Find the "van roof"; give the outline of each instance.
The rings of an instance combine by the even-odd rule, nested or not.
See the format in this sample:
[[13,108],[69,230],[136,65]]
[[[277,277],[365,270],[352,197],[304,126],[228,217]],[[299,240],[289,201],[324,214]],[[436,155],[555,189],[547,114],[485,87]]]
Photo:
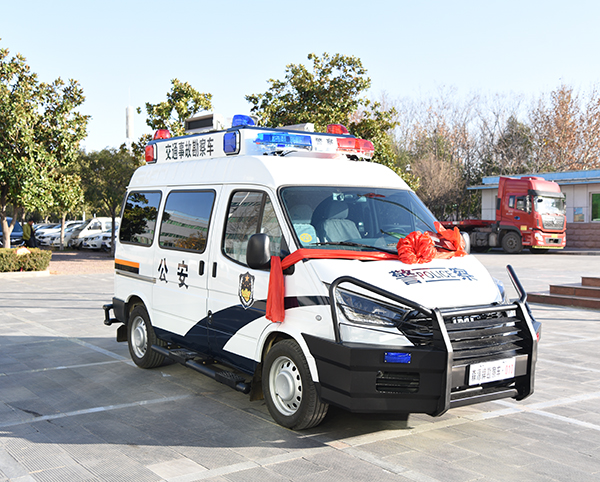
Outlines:
[[337,156],[305,152],[292,152],[284,156],[271,155],[251,156],[235,156],[173,162],[141,166],[136,170],[130,182],[129,188],[155,188],[165,186],[198,186],[216,184],[252,184],[266,186],[276,189],[285,185],[329,185],[352,186],[372,186],[402,189],[409,189],[405,182],[390,169],[380,164],[362,161],[352,161],[341,155]]

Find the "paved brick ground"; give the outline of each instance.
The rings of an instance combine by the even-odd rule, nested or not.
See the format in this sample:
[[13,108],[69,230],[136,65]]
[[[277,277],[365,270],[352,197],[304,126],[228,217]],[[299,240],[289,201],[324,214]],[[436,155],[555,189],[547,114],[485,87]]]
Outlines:
[[[455,481],[487,480],[498,481],[591,481],[600,479],[600,360],[597,347],[600,340],[600,316],[599,312],[533,305],[535,316],[544,323],[543,339],[540,345],[535,395],[523,402],[501,401],[453,410],[438,419],[414,414],[407,420],[359,415],[331,409],[323,425],[298,434],[274,424],[262,402],[249,402],[247,397],[180,366],[171,365],[152,370],[141,370],[131,364],[126,344],[115,343],[114,328],[103,326],[101,305],[112,297],[112,276],[108,274],[74,275],[0,279],[0,481],[159,481],[178,482],[204,480],[213,482],[238,481]],[[600,256],[478,255],[495,276],[506,279],[503,264],[512,263],[527,289],[545,289],[554,278],[575,283],[580,276],[600,273]]]

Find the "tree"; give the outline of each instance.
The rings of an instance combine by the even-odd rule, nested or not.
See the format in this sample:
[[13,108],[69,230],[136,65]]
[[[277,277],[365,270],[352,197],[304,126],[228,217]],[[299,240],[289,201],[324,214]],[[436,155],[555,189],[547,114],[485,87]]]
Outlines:
[[595,88],[591,93],[587,103],[568,86],[562,85],[551,93],[548,102],[545,97],[541,97],[538,103],[530,112],[530,121],[533,133],[534,153],[534,170],[541,172],[545,171],[578,170],[592,169],[600,167],[600,98]]
[[81,156],[81,176],[84,187],[86,200],[92,203],[100,203],[104,205],[110,214],[112,221],[111,244],[113,254],[117,212],[122,204],[128,183],[133,173],[143,162],[139,160],[127,150],[126,146],[122,145],[119,149],[107,148],[99,152],[95,151]]
[[[181,81],[177,79],[171,79],[171,91],[167,93],[167,100],[156,104],[146,102],[145,107],[147,117],[146,123],[152,130],[163,129],[168,129],[173,136],[178,136],[185,135],[185,130],[184,121],[188,118],[197,113],[203,111],[207,111],[212,109],[212,94],[208,93],[201,93],[192,87],[189,83]],[[143,156],[145,146],[151,139],[151,135],[143,135],[137,142],[133,143],[132,149],[136,156]],[[142,111],[142,109],[138,107],[137,111],[139,115]]]
[[81,184],[81,179],[79,175],[73,172],[66,170],[59,170],[54,173],[52,185],[53,187],[52,191],[53,207],[61,216],[60,246],[60,250],[64,250],[65,221],[68,213],[74,211],[77,207],[83,203],[83,190]]
[[[36,74],[32,73],[24,57],[18,54],[9,60],[9,49],[0,49],[0,220],[2,224],[4,246],[9,246],[10,234],[22,209],[31,210],[53,204],[53,185],[57,171],[68,166],[73,160],[81,139],[85,137],[88,117],[75,111],[84,101],[83,91],[74,79],[66,83],[59,78],[51,84],[39,82]],[[7,208],[13,205],[13,221],[9,227],[6,220]]]
[[340,54],[330,55],[325,53],[320,57],[311,52],[307,59],[312,62],[312,71],[303,65],[290,64],[286,66],[285,80],[269,80],[270,87],[265,93],[246,95],[246,100],[252,104],[251,112],[257,115],[262,126],[275,127],[305,123],[314,123],[316,131],[325,132],[328,124],[341,124],[347,126],[351,132],[358,136],[372,141],[375,147],[374,160],[400,172],[390,134],[396,125],[395,117],[396,113],[395,108],[383,109],[381,103],[371,101],[361,96],[372,84],[359,58]]

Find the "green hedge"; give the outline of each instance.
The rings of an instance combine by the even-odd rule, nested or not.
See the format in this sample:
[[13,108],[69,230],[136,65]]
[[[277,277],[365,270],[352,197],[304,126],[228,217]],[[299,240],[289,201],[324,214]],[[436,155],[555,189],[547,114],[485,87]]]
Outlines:
[[43,271],[47,269],[51,260],[52,252],[48,250],[43,250],[35,248],[28,248],[30,253],[22,255],[17,255],[17,249],[0,248],[0,272],[31,271]]

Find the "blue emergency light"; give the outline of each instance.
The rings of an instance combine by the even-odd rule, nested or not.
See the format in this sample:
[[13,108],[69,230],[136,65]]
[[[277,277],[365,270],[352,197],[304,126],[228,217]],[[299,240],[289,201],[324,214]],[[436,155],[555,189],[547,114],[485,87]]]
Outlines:
[[255,143],[259,145],[265,145],[280,148],[291,148],[312,149],[312,138],[308,135],[291,134],[283,132],[276,132],[274,133],[258,133]]
[[395,352],[385,352],[384,357],[384,363],[396,363],[407,364],[411,363],[411,353]]
[[243,126],[254,126],[256,125],[254,119],[252,119],[252,117],[246,115],[242,115],[238,114],[239,115],[234,115],[232,121],[232,127]]
[[228,132],[224,134],[223,141],[223,149],[226,155],[239,154],[240,148],[239,135],[237,131],[231,131],[233,132]]

